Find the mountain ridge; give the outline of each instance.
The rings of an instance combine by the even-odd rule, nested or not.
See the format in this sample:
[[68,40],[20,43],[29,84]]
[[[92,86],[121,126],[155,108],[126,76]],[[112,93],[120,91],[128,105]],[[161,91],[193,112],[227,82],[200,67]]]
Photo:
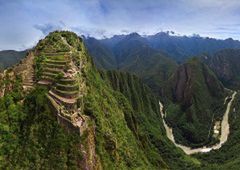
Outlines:
[[[220,153],[221,159],[223,156],[221,150],[202,155],[190,156],[185,155],[181,149],[177,148],[167,139],[160,114],[158,105],[159,95],[154,94],[150,88],[143,82],[147,81],[140,77],[144,72],[132,74],[126,73],[127,69],[123,72],[98,70],[85,45],[84,39],[71,32],[65,31],[55,31],[39,42],[37,46],[18,64],[0,73],[1,96],[0,101],[0,129],[3,134],[0,139],[0,167],[4,169],[10,168],[25,169],[37,167],[48,169],[157,169],[199,169],[237,167],[238,159],[236,155],[233,162],[223,160],[224,165],[220,164],[215,153]],[[161,53],[155,53],[151,47],[143,45],[141,40],[137,47],[144,47],[138,54],[138,63],[142,63],[141,67],[146,66],[145,70],[155,66],[161,68],[167,63],[174,68],[164,74],[161,69],[157,76],[163,74],[165,83],[161,84],[163,94],[167,97],[164,102],[168,114],[166,119],[175,129],[177,138],[182,142],[181,131],[187,130],[180,128],[191,124],[186,134],[194,134],[195,139],[188,139],[195,146],[205,143],[209,125],[212,117],[216,120],[221,118],[219,103],[223,104],[226,91],[221,83],[207,65],[199,58],[192,58],[184,64],[179,65]],[[221,149],[225,150],[227,155],[232,155],[236,153],[238,134],[239,116],[238,118],[239,96],[238,100],[233,102],[234,106],[230,119],[233,123],[230,127],[234,134],[230,134],[229,141]],[[147,56],[146,49],[150,50],[156,54]],[[129,64],[131,72],[136,68]],[[229,146],[229,142],[235,143],[234,147]],[[138,39],[139,35],[133,35],[133,39]],[[203,120],[207,122],[207,127],[203,124]],[[151,58],[153,63],[146,61]],[[175,108],[179,109],[180,117]],[[210,111],[217,112],[214,116]],[[212,144],[208,140],[206,144]],[[73,129],[72,125],[78,127]],[[63,119],[69,122],[64,123]]]

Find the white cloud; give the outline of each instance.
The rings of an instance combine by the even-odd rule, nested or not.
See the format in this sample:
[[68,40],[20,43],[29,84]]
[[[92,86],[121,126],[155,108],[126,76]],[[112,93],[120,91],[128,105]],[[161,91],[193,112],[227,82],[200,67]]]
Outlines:
[[144,34],[152,34],[158,31],[164,31],[171,30],[181,34],[191,35],[195,33],[206,36],[221,38],[225,38],[232,37],[236,39],[240,39],[240,35],[238,35],[240,23],[239,18],[240,1],[236,0],[167,0],[103,0],[44,0],[38,1],[32,0],[10,1],[0,1],[0,18],[1,22],[0,33],[0,49],[7,49],[11,48],[16,49],[20,49],[23,45],[30,46],[50,31],[57,29],[66,29],[75,31],[81,34],[94,36],[98,38],[115,34],[120,34],[130,32],[138,32]]

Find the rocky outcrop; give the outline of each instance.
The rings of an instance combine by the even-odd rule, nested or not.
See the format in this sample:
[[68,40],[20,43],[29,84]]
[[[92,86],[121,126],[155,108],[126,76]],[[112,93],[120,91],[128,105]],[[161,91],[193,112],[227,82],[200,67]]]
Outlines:
[[188,63],[180,66],[173,76],[170,80],[171,84],[171,90],[174,103],[175,102],[181,103],[184,108],[188,108],[189,107],[193,104],[196,91],[201,87],[205,88],[209,95],[209,96],[216,97],[221,96],[222,93],[224,93],[224,88],[223,86],[209,69],[207,66],[202,63]]

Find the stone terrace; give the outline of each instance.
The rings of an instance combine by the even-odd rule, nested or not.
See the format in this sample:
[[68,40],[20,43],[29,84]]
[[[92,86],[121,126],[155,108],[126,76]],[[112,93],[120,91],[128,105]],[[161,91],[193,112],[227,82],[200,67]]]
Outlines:
[[[82,125],[85,121],[81,114],[81,108],[82,94],[80,94],[80,83],[76,75],[78,72],[71,60],[71,53],[50,53],[52,54],[45,53],[44,56],[46,56],[43,62],[43,68],[41,78],[38,82],[39,85],[43,85],[49,88],[48,98],[55,109],[57,113],[66,118],[74,124],[77,125]],[[57,76],[62,75],[59,77]]]

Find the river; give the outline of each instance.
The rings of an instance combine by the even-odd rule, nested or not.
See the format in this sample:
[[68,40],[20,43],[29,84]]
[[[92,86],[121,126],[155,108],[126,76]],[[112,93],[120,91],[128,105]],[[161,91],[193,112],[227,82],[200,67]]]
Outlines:
[[231,100],[228,102],[227,107],[222,120],[221,123],[221,129],[220,142],[219,142],[214,145],[210,147],[202,146],[204,147],[196,148],[192,149],[194,148],[189,147],[176,143],[176,141],[175,141],[172,128],[167,125],[164,119],[164,111],[163,113],[164,108],[163,104],[159,101],[160,111],[163,121],[163,122],[166,132],[167,137],[174,143],[174,145],[182,149],[186,154],[191,155],[191,154],[209,152],[212,150],[216,150],[220,148],[227,140],[230,132],[229,125],[228,116],[229,118],[229,113],[231,109],[232,103],[234,100],[237,93],[238,92],[234,91],[231,97]]

